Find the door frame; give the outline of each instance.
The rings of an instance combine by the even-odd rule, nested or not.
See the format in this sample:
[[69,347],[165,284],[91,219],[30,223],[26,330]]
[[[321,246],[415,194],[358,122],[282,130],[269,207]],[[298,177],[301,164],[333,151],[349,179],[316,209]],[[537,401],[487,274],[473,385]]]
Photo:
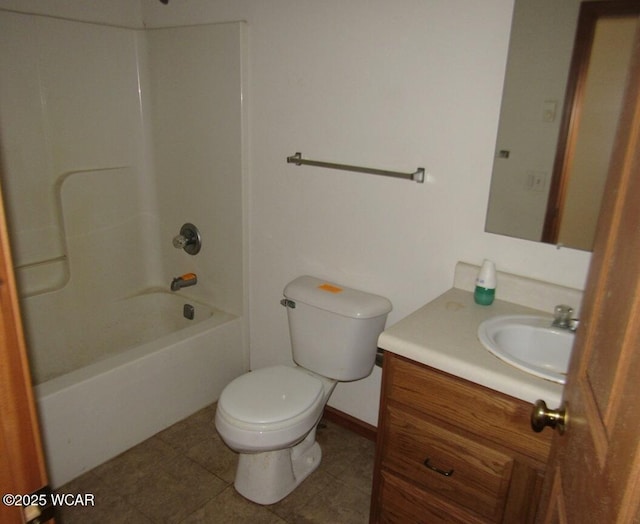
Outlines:
[[[24,495],[34,493],[48,484],[47,475],[29,367],[16,286],[1,188],[0,189],[0,364],[0,489],[3,496],[9,494]],[[0,521],[8,523],[22,523],[25,519],[22,507],[9,504],[10,499],[4,499],[0,505]]]

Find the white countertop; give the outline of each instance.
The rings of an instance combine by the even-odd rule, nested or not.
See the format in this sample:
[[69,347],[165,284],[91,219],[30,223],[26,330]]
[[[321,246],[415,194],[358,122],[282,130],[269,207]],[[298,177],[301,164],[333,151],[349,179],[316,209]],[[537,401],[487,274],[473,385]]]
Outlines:
[[561,404],[563,386],[528,374],[504,362],[491,354],[480,342],[477,335],[478,326],[482,321],[498,315],[517,314],[548,316],[551,322],[552,316],[547,312],[496,299],[491,306],[483,306],[475,304],[472,293],[458,288],[453,288],[436,299],[385,330],[379,337],[378,346],[385,350],[511,396],[532,403],[541,398],[553,409]]

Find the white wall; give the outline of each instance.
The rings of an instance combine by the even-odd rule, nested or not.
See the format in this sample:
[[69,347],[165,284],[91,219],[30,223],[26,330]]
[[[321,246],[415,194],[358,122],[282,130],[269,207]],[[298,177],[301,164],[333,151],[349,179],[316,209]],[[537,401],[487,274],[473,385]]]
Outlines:
[[92,22],[123,27],[134,27],[138,28],[142,26],[141,5],[138,1],[124,0],[110,0],[106,2],[79,0],[0,0],[0,8],[19,12],[46,15],[83,21]]
[[[290,360],[286,313],[278,304],[284,284],[297,275],[307,273],[387,296],[395,306],[388,323],[394,323],[451,286],[456,260],[479,263],[485,256],[494,260],[500,270],[582,288],[590,257],[586,253],[483,233],[510,27],[512,0],[348,0],[171,0],[167,7],[156,0],[142,0],[142,17],[149,28],[246,19],[249,33],[250,271],[251,360],[253,368]],[[433,181],[420,185],[405,181],[285,164],[285,157],[299,151],[310,158],[407,171],[424,165]],[[338,387],[330,404],[374,425],[377,419],[380,372],[376,367],[370,379]]]

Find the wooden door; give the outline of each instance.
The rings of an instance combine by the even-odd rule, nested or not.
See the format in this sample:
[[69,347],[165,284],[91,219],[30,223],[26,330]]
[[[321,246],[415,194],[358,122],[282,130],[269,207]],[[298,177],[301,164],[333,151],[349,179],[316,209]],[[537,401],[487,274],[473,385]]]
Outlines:
[[555,434],[539,520],[546,523],[571,523],[616,524],[640,522],[640,22],[639,18],[634,47],[633,63],[620,126],[614,147],[586,290],[581,320],[564,395],[568,416],[567,430],[564,435]]
[[[31,494],[48,484],[47,480],[33,396],[15,284],[1,192],[0,193],[0,301],[1,305],[0,328],[0,494],[4,496],[13,494],[20,495]],[[15,499],[4,499],[0,503],[0,523],[21,523],[25,521],[22,507],[13,505]],[[38,510],[27,512],[28,518],[38,515]]]

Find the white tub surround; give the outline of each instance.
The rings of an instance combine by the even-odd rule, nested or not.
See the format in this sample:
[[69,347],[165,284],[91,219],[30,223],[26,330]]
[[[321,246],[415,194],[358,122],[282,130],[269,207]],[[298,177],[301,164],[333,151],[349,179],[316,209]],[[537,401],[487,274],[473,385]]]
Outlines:
[[[582,293],[577,290],[498,272],[497,298],[491,306],[483,306],[475,303],[473,297],[474,278],[479,267],[459,262],[456,268],[454,287],[383,332],[377,342],[380,348],[450,374],[528,402],[543,399],[552,407],[560,404],[563,386],[530,375],[511,366],[492,355],[480,342],[477,335],[478,326],[485,320],[498,315],[515,314],[547,316],[552,320],[552,304],[567,303],[578,311]],[[515,302],[505,301],[502,296],[508,297]]]

